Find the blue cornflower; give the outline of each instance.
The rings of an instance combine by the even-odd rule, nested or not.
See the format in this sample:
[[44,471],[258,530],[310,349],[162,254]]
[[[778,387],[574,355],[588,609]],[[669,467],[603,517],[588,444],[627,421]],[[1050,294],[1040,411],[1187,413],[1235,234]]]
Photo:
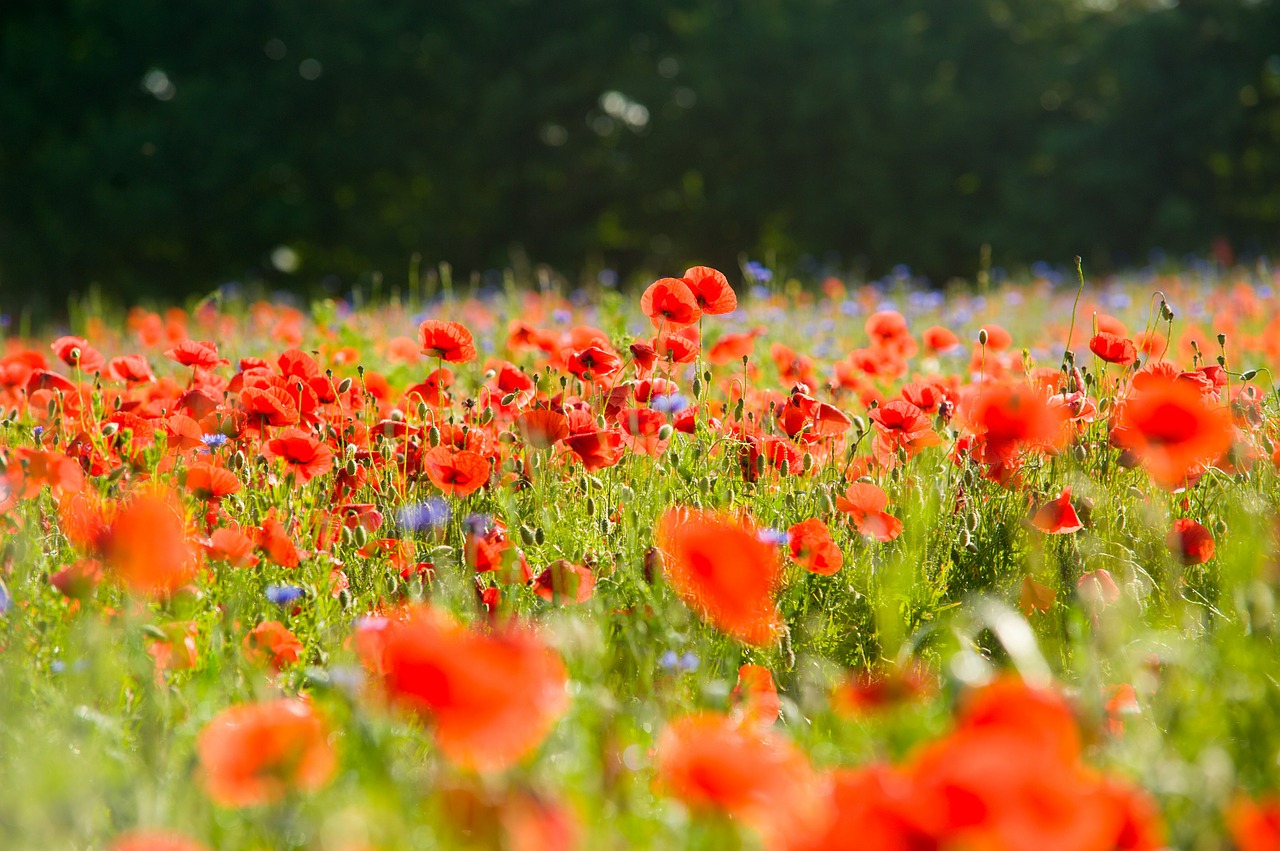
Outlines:
[[568,323],[572,318],[572,314],[570,311],[563,309],[555,309],[552,314],[553,321],[560,324]]
[[305,591],[301,586],[285,585],[268,585],[265,591],[265,595],[270,602],[280,606],[286,606],[305,596]]
[[686,409],[689,405],[688,399],[680,393],[672,393],[653,396],[650,400],[650,407],[653,409],[665,414],[671,414],[678,413]]
[[0,581],[0,616],[5,616],[11,607],[12,599],[3,581]]
[[767,283],[771,281],[773,277],[773,272],[761,263],[757,261],[749,261],[746,265],[746,271],[751,278],[762,283]]
[[790,540],[790,534],[786,531],[767,528],[762,528],[757,533],[758,539],[764,543],[776,546],[783,546],[788,544]]
[[699,665],[699,660],[696,654],[692,652],[687,652],[680,657],[680,667],[687,672],[692,672],[696,671]]
[[602,269],[598,275],[598,282],[603,286],[607,288],[615,288],[618,284],[619,280],[619,276],[616,270],[610,269]]
[[493,519],[490,515],[475,513],[465,518],[463,522],[464,529],[469,533],[474,535],[481,536],[485,535],[489,532],[493,525]]
[[406,530],[415,531],[421,531],[425,529],[435,529],[446,525],[451,518],[451,508],[447,501],[439,497],[433,497],[423,502],[405,505],[399,510],[398,517],[399,525]]
[[201,440],[207,448],[211,451],[221,447],[227,442],[228,438],[225,434],[216,433],[210,434],[203,434]]
[[673,650],[668,650],[659,658],[659,664],[665,669],[672,671],[676,670],[680,663],[679,655]]

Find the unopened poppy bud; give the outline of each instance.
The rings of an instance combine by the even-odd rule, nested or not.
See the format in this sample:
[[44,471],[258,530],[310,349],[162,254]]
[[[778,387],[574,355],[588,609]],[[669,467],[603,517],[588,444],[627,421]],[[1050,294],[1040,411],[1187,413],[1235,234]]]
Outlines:
[[505,407],[514,403],[518,396],[518,391],[513,391],[501,397],[500,404]]
[[116,434],[119,429],[119,424],[112,422],[107,422],[102,427],[101,432],[104,437],[110,437]]
[[1110,397],[1103,397],[1097,404],[1097,409],[1099,413],[1105,413],[1111,408],[1111,401]]
[[[56,414],[58,404],[56,399],[50,398],[46,405],[46,410],[48,418],[52,418]],[[118,397],[116,401],[119,401]]]
[[1253,380],[1257,376],[1258,370],[1254,369],[1250,369],[1242,373],[1240,377],[1242,381],[1247,382]]
[[534,528],[534,538],[535,544],[540,545],[544,544],[546,538],[545,533],[542,527],[540,526]]
[[642,574],[645,581],[651,585],[655,583],[656,579],[664,570],[664,561],[662,553],[657,547],[651,546],[646,549],[644,554],[642,568]]
[[387,596],[394,597],[398,595],[400,588],[400,578],[394,573],[389,571],[384,578]]
[[441,439],[441,434],[439,428],[433,424],[428,431],[428,441],[432,447],[436,447],[440,445]]
[[404,421],[405,415],[403,411],[399,409],[393,409],[388,416],[390,420],[397,423]]
[[267,466],[269,462],[266,456],[262,454],[255,455],[254,462],[253,462],[255,467],[262,467]]
[[525,471],[525,465],[523,459],[516,458],[513,463],[513,470],[518,476],[523,476]]
[[610,534],[611,528],[611,524],[609,518],[605,516],[601,516],[598,521],[601,536],[606,537]]
[[337,393],[340,395],[344,395],[348,393],[352,386],[354,380],[350,377],[346,377],[337,385]]
[[346,459],[345,470],[347,476],[354,477],[358,471],[358,465],[354,457]]
[[1073,453],[1075,460],[1079,463],[1084,463],[1087,459],[1088,455],[1084,445],[1076,444],[1073,448]]
[[972,538],[971,537],[971,533],[966,529],[962,529],[960,533],[959,540],[960,546],[966,548],[970,546]]
[[585,504],[585,509],[587,516],[594,516],[596,505],[593,497],[587,497]]
[[347,611],[351,609],[353,601],[352,595],[349,589],[343,588],[339,593],[337,598],[340,606],[343,611]]
[[389,443],[383,443],[380,448],[380,454],[384,461],[389,461],[394,457],[395,453],[393,445]]
[[981,516],[979,512],[975,511],[967,515],[966,528],[971,531],[975,531],[979,528],[981,521]]
[[866,429],[866,421],[860,416],[854,416],[852,419],[852,425],[855,431],[859,435],[865,434]]
[[1225,333],[1217,333],[1217,340],[1220,347],[1224,347],[1226,343],[1226,337]]
[[367,530],[364,526],[358,525],[353,529],[352,538],[354,545],[358,548],[364,548],[368,543],[369,536]]
[[672,467],[679,467],[682,459],[678,449],[672,448],[667,453],[667,457],[669,460]]
[[144,624],[141,629],[144,635],[157,640],[166,640],[167,636],[163,630],[153,624]]
[[766,467],[766,460],[764,455],[758,455],[755,459],[755,471],[758,476],[764,474]]
[[423,577],[419,574],[412,577],[407,585],[407,591],[410,598],[414,601],[422,601],[425,597],[425,586]]
[[978,341],[980,345],[986,347],[989,337],[987,329],[983,328],[978,331]]
[[664,423],[659,429],[657,435],[659,440],[662,441],[669,440],[674,432],[673,426],[669,423]]
[[813,469],[814,463],[814,459],[811,453],[805,452],[802,457],[802,468],[803,472],[808,473]]
[[495,414],[491,406],[483,409],[478,423],[482,426],[488,425],[493,419]]
[[692,383],[693,394],[695,398],[701,398],[703,387],[703,383],[701,377],[695,376]]
[[824,513],[829,514],[835,512],[835,504],[830,494],[824,491],[821,494],[822,509]]
[[345,546],[350,546],[353,540],[353,533],[350,527],[343,526],[340,533],[340,537],[341,543]]
[[784,458],[779,460],[778,468],[781,475],[784,477],[790,474],[790,464],[788,459]]
[[426,420],[429,410],[429,408],[425,402],[419,402],[416,409],[417,416],[419,420]]
[[970,542],[963,548],[968,552],[972,554],[976,554],[980,551],[976,544]]
[[1228,531],[1228,527],[1225,521],[1221,519],[1215,521],[1213,527],[1215,536],[1220,537],[1225,535]]

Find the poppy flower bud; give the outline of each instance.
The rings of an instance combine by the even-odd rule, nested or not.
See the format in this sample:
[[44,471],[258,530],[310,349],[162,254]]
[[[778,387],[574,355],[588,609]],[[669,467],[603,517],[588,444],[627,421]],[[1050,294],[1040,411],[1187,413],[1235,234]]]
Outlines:
[[269,462],[266,456],[262,454],[257,454],[254,459],[254,467],[262,467],[267,466]]
[[501,397],[500,404],[505,407],[514,403],[518,396],[518,391],[513,391]]
[[651,546],[646,549],[644,554],[642,571],[645,582],[651,585],[655,583],[657,576],[663,572],[664,566],[664,561],[662,553],[657,547]]
[[353,542],[357,548],[363,548],[368,544],[369,536],[367,529],[361,525],[357,525],[354,529],[352,535]]
[[523,543],[527,546],[532,546],[534,543],[534,531],[530,526],[521,524],[520,529],[520,536]]
[[338,384],[337,389],[338,395],[344,395],[348,393],[352,387],[353,381],[351,377],[346,377]]
[[758,455],[755,460],[755,471],[758,476],[764,474],[766,467],[766,460],[764,455]]
[[824,514],[830,514],[835,512],[835,505],[830,493],[823,491],[821,494],[822,509]]
[[78,365],[81,359],[82,353],[80,347],[72,347],[68,354],[69,360],[72,365]]
[[398,595],[400,588],[400,577],[394,572],[388,572],[384,577],[384,582],[386,590],[385,592],[388,597],[394,597]]
[[343,526],[340,533],[340,539],[343,546],[350,546],[353,540],[353,533],[351,527]]
[[407,592],[412,601],[422,601],[425,597],[425,586],[423,578],[421,574],[416,574],[407,582]]
[[972,554],[976,554],[980,551],[976,544],[970,542],[964,547],[967,552]]
[[405,415],[403,411],[399,409],[394,409],[389,413],[389,418],[391,421],[399,423],[404,421]]
[[1228,530],[1228,526],[1224,520],[1219,519],[1214,522],[1214,530],[1215,536],[1220,537],[1226,534]]
[[539,526],[534,528],[534,538],[535,544],[540,545],[545,544],[545,533],[542,527]]
[[657,436],[660,441],[669,440],[674,432],[673,426],[669,423],[665,423],[658,429]]
[[419,402],[416,409],[417,416],[419,420],[426,420],[429,410],[429,408],[425,402]]
[[667,453],[667,457],[669,460],[672,467],[679,467],[682,459],[678,449],[672,448]]
[[428,441],[433,448],[440,445],[441,437],[440,430],[434,424],[428,431]]
[[1224,347],[1226,343],[1226,337],[1225,333],[1217,333],[1217,340],[1220,347]]
[[606,537],[610,534],[611,528],[611,524],[608,517],[604,516],[600,516],[598,523],[601,536]]
[[959,540],[960,546],[967,549],[971,544],[971,535],[968,529],[962,529],[960,533]]
[[110,437],[116,434],[119,429],[118,423],[112,422],[107,422],[102,427],[101,432],[104,437]]
[[860,416],[854,416],[852,419],[852,425],[857,435],[860,436],[866,432],[866,421]]
[[390,461],[395,455],[395,450],[392,444],[388,443],[383,443],[380,448],[380,454],[384,461]]
[[986,328],[981,328],[978,333],[978,344],[984,347],[988,344],[989,335]]
[[488,425],[494,419],[494,412],[491,406],[483,409],[478,423],[482,426]]
[[588,497],[585,502],[585,509],[587,516],[594,516],[596,505],[593,497]]
[[1242,381],[1247,382],[1253,380],[1257,376],[1258,370],[1254,369],[1250,369],[1242,373],[1240,377]]
[[1080,444],[1076,444],[1073,448],[1073,454],[1076,461],[1082,464],[1086,462],[1088,457],[1087,451],[1084,446]]
[[693,394],[695,398],[702,398],[703,383],[700,376],[695,376],[692,383]]
[[808,473],[813,469],[814,463],[814,459],[811,453],[805,452],[802,457],[802,468],[803,472]]
[[348,477],[354,477],[358,471],[358,465],[354,457],[347,459],[345,466],[345,472]]
[[347,611],[351,609],[353,601],[353,597],[349,589],[345,588],[339,592],[338,601],[342,610]]

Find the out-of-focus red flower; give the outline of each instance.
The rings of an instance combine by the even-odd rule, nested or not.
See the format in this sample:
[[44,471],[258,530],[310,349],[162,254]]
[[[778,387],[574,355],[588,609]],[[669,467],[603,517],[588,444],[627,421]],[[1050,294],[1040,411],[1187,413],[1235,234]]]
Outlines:
[[1231,805],[1226,814],[1226,822],[1232,840],[1239,851],[1275,851],[1280,848],[1280,797],[1268,796],[1256,800],[1240,797]]
[[774,725],[781,716],[781,704],[772,675],[768,668],[754,664],[744,664],[739,669],[738,681],[731,695],[733,706],[731,717],[747,727],[763,729]]
[[1031,521],[1033,526],[1043,532],[1051,534],[1068,534],[1081,530],[1083,526],[1071,502],[1071,487],[1066,487],[1058,497],[1046,503],[1037,510]]
[[180,502],[170,494],[159,492],[140,492],[121,504],[106,533],[104,559],[111,572],[135,592],[151,596],[167,594],[190,582],[194,577],[198,563],[195,550],[189,541]]
[[245,636],[242,643],[243,653],[253,665],[268,666],[277,672],[288,666],[298,662],[304,649],[303,645],[293,633],[279,621],[263,621]]
[[535,594],[545,600],[555,603],[580,603],[585,602],[593,597],[596,584],[595,574],[587,567],[575,564],[564,559],[557,559],[545,568],[533,581],[533,589]]
[[178,833],[158,830],[138,830],[119,835],[108,847],[108,851],[208,851],[207,846]]
[[458,322],[435,320],[426,320],[419,326],[419,340],[424,355],[453,363],[464,363],[474,359],[477,354],[471,332]]
[[327,785],[336,770],[337,759],[329,740],[328,727],[309,704],[297,699],[281,699],[264,703],[233,706],[219,713],[201,730],[197,742],[197,751],[206,789],[213,800],[222,806],[239,807],[271,803],[281,800],[289,791],[312,791]]
[[833,540],[826,524],[820,518],[810,518],[792,525],[788,531],[789,538],[788,545],[791,557],[808,571],[822,575],[833,575],[842,567],[843,559],[842,552]]
[[1213,408],[1206,402],[1202,393],[1191,383],[1175,379],[1153,377],[1146,381],[1123,403],[1118,424],[1112,435],[1113,442],[1136,453],[1155,481],[1168,487],[1180,484],[1197,468],[1215,459],[1230,447],[1232,439],[1229,411],[1225,408]]
[[859,532],[878,541],[887,542],[896,539],[903,529],[902,521],[884,510],[888,505],[888,496],[884,490],[873,484],[862,482],[854,482],[848,486],[844,495],[835,499],[836,509],[849,514]]
[[1194,520],[1187,518],[1181,518],[1175,521],[1167,537],[1166,541],[1169,548],[1184,566],[1202,564],[1214,557],[1216,547],[1212,534],[1206,527]]

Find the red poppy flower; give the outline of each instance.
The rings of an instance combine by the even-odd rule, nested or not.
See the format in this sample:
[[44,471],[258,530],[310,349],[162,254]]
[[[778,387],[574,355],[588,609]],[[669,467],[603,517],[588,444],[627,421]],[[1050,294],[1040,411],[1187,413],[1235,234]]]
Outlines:
[[1174,522],[1173,526],[1167,537],[1167,545],[1182,564],[1190,566],[1204,563],[1213,558],[1215,551],[1215,541],[1209,530],[1197,521],[1187,518],[1180,518]]
[[105,562],[112,572],[135,592],[155,596],[173,592],[193,579],[197,566],[196,553],[187,538],[187,530],[178,500],[167,494],[155,492],[143,492],[132,497],[122,504],[110,524],[105,537]]
[[1033,526],[1043,532],[1053,534],[1066,534],[1079,531],[1083,526],[1071,502],[1071,488],[1067,487],[1061,492],[1060,496],[1039,508],[1031,521]]
[[1121,595],[1121,590],[1110,573],[1103,567],[1083,574],[1077,581],[1077,592],[1081,600],[1088,609],[1095,612],[1117,601]]
[[669,330],[694,324],[700,319],[702,312],[695,295],[686,281],[679,278],[664,278],[656,281],[647,288],[642,295],[640,304],[642,312],[650,318],[655,328]]
[[657,740],[657,776],[663,788],[693,810],[725,814],[763,832],[767,841],[780,842],[820,823],[822,815],[818,781],[804,755],[782,737],[765,731],[742,726],[723,715],[708,713],[684,716],[670,723]]
[[842,552],[832,539],[827,525],[820,518],[810,518],[792,525],[788,531],[790,553],[793,559],[811,573],[823,575],[833,575],[842,567],[843,559]]
[[909,664],[902,667],[880,671],[860,671],[851,675],[836,687],[832,695],[832,706],[842,713],[853,716],[889,709],[900,704],[920,699],[936,691],[936,678],[921,664]]
[[593,345],[579,350],[566,350],[566,370],[578,378],[587,381],[606,379],[617,373],[622,368],[622,361],[617,355],[603,347],[597,345]]
[[922,339],[926,348],[932,352],[941,353],[953,350],[959,346],[959,339],[953,332],[940,326],[931,326],[922,333]]
[[376,634],[357,639],[361,654],[369,668],[381,674],[389,697],[433,723],[437,744],[446,758],[463,767],[494,771],[510,766],[538,747],[568,706],[567,674],[561,658],[528,630],[514,626],[498,633],[479,633],[455,623],[449,615],[432,608],[418,607],[406,611],[401,619],[367,624],[359,631],[376,630]]
[[432,449],[423,456],[423,467],[429,478],[445,495],[462,498],[470,495],[487,483],[491,473],[489,461],[479,454],[470,450],[456,450],[442,444]]
[[1210,407],[1199,390],[1187,381],[1152,376],[1125,402],[1120,413],[1118,428],[1113,433],[1113,442],[1136,453],[1154,480],[1165,486],[1179,485],[1197,468],[1219,457],[1230,447],[1233,434],[1227,409]]
[[272,620],[262,622],[245,636],[241,645],[246,657],[253,665],[268,666],[278,672],[289,665],[297,663],[300,659],[304,649],[303,645],[293,633],[280,622]]
[[309,704],[297,699],[281,699],[265,703],[239,705],[223,710],[202,729],[197,740],[197,749],[205,786],[210,797],[221,806],[238,807],[272,803],[281,800],[290,790],[309,791],[325,786],[335,773],[337,763],[326,725]]
[[521,413],[516,420],[517,427],[526,444],[538,449],[546,449],[569,436],[568,420],[562,413],[544,408],[538,408]]
[[590,568],[572,563],[564,559],[557,559],[545,568],[533,581],[533,592],[544,600],[555,603],[583,603],[593,597],[597,579]]
[[470,331],[458,322],[435,320],[426,320],[419,326],[419,339],[424,355],[453,363],[465,363],[475,358],[477,353]]
[[145,357],[135,354],[112,358],[108,365],[108,373],[113,379],[130,383],[140,383],[154,381],[154,376]]
[[155,662],[157,671],[175,671],[193,669],[198,663],[198,650],[195,642],[199,634],[198,625],[190,620],[164,624],[157,629],[163,634],[164,638],[154,638],[148,643],[147,651]]
[[649,408],[628,408],[619,412],[618,419],[628,437],[627,442],[633,451],[645,454],[655,458],[660,457],[670,443],[669,439],[661,439],[658,434],[666,423],[666,416],[659,411]]
[[197,463],[188,468],[185,484],[186,490],[198,499],[206,501],[216,501],[224,497],[238,493],[241,489],[241,484],[236,475],[229,470],[210,463]]
[[775,548],[761,539],[753,527],[732,517],[689,508],[672,508],[662,517],[656,529],[657,545],[666,554],[665,563],[668,580],[677,594],[706,620],[743,642],[762,646],[775,642],[780,624],[780,618],[772,597],[779,578],[780,566]]
[[266,426],[287,426],[296,425],[299,421],[299,412],[297,404],[282,387],[275,386],[266,387],[247,387],[240,392],[240,403],[250,422],[260,429]]
[[733,707],[731,717],[748,728],[765,729],[775,724],[781,716],[782,708],[774,680],[768,668],[754,664],[744,664],[739,668],[738,681],[730,696]]
[[990,351],[998,352],[1008,350],[1012,345],[1012,337],[1010,333],[1001,326],[993,323],[985,323],[981,329],[987,332],[987,339],[986,348]]
[[106,366],[106,358],[82,338],[73,336],[63,336],[52,342],[51,347],[57,357],[69,366],[77,367],[84,373],[89,374],[102,372]]
[[887,542],[896,539],[903,529],[903,521],[883,511],[888,505],[888,496],[884,490],[871,483],[855,482],[849,485],[844,495],[836,499],[837,509],[850,515],[859,532],[878,541]]
[[120,835],[108,847],[108,851],[208,851],[207,846],[174,832],[150,830],[139,830]]
[[300,562],[300,554],[284,526],[276,517],[274,508],[272,508],[262,522],[257,534],[257,544],[275,564],[288,568],[297,568]]
[[182,365],[203,369],[212,369],[219,365],[230,364],[229,360],[219,357],[216,343],[207,341],[197,341],[188,339],[164,352],[164,356]]
[[1092,352],[1105,362],[1126,366],[1133,364],[1137,358],[1137,349],[1133,341],[1113,333],[1103,331],[1093,336],[1090,341],[1089,347]]
[[653,341],[655,351],[663,358],[674,363],[690,363],[694,362],[701,348],[700,337],[696,326],[689,326],[673,331],[665,328]]
[[1270,796],[1256,800],[1240,797],[1232,804],[1226,814],[1226,823],[1234,845],[1241,851],[1274,851],[1280,847],[1280,797]]
[[564,442],[582,462],[587,471],[592,472],[615,465],[620,461],[624,453],[623,432],[616,429],[605,429],[580,433],[569,436]]
[[899,452],[904,453],[908,459],[912,457],[925,447],[939,445],[941,440],[934,430],[930,418],[919,407],[905,400],[896,400],[877,407],[868,415],[876,430],[873,451],[877,460],[881,465],[891,469],[899,464]]
[[1027,575],[1023,580],[1020,591],[1020,608],[1025,616],[1029,617],[1035,612],[1045,613],[1049,611],[1056,599],[1056,592],[1050,587],[1035,580]]
[[307,432],[297,429],[289,429],[267,443],[267,447],[271,454],[285,460],[288,471],[294,475],[299,483],[303,484],[330,471],[333,466],[333,453],[329,446]]
[[1064,410],[1055,408],[1034,388],[1024,383],[1008,383],[982,387],[966,413],[966,419],[975,432],[986,435],[983,449],[988,463],[1007,461],[1018,452],[1035,446],[1052,445],[1061,441],[1066,417]]
[[737,298],[725,275],[711,267],[696,266],[686,270],[683,279],[693,294],[698,305],[704,314],[715,315],[730,313],[737,309]]
[[736,362],[740,363],[742,358],[750,356],[754,349],[755,340],[763,333],[762,329],[754,329],[750,332],[743,334],[732,333],[724,335],[710,348],[707,358],[710,363],[717,365],[723,365]]
[[213,560],[223,561],[234,567],[253,567],[260,561],[254,554],[256,543],[237,527],[221,527],[214,530],[210,535],[208,542],[203,545],[207,557]]
[[73,459],[59,451],[34,449],[27,447],[18,447],[10,457],[4,473],[11,496],[17,499],[29,499],[39,494],[46,485],[58,493],[74,493],[80,491],[84,483],[84,474],[80,465]]

